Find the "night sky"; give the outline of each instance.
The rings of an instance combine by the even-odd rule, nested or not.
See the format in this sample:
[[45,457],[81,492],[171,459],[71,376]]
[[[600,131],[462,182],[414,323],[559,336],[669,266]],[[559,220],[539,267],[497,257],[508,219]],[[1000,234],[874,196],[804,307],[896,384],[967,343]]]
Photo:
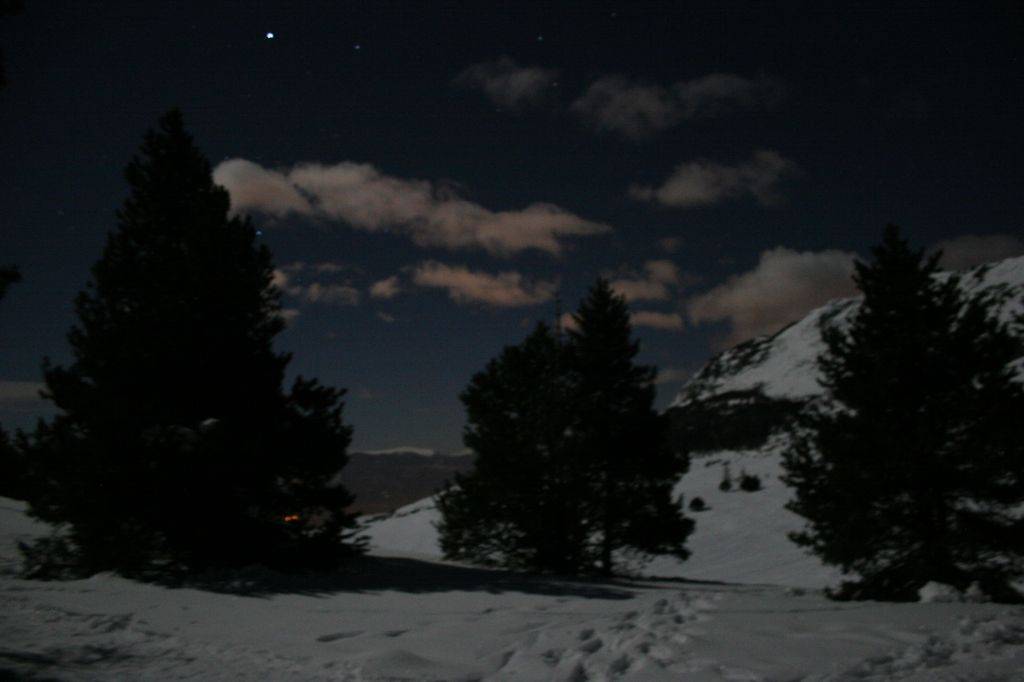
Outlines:
[[869,3],[822,9],[819,3],[711,2],[446,3],[442,2],[29,2],[21,15],[0,18],[0,40],[9,84],[0,94],[0,264],[18,264],[23,276],[0,305],[0,423],[25,427],[46,407],[35,398],[43,355],[67,363],[73,296],[83,287],[127,190],[121,171],[162,113],[176,106],[239,210],[252,214],[274,256],[290,324],[278,346],[295,354],[289,370],[349,389],[346,411],[357,449],[412,445],[457,451],[464,419],[457,395],[490,358],[523,338],[534,322],[574,308],[596,277],[605,275],[629,298],[643,361],[660,367],[659,406],[667,405],[686,376],[724,346],[777,329],[833,297],[849,295],[852,257],[865,257],[887,222],[897,223],[916,246],[946,248],[946,265],[956,268],[1023,253],[1024,15],[1020,2]]

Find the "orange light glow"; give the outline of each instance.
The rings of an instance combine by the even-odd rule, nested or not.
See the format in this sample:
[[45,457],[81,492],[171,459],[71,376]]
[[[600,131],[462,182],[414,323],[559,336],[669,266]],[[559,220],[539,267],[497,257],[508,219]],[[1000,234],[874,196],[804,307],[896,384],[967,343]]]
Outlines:
[[294,522],[299,520],[300,516],[297,514],[291,514],[283,517],[284,522]]

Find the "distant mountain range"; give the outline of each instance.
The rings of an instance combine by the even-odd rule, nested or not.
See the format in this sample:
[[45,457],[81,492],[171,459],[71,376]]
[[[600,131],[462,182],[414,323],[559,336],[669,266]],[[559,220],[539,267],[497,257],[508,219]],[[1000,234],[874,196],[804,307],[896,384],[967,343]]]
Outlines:
[[339,479],[357,498],[351,510],[364,514],[374,514],[391,511],[417,500],[433,495],[458,473],[468,472],[472,465],[472,453],[467,451],[449,454],[429,449],[410,447],[400,447],[384,450],[378,450],[350,453],[349,462],[339,474]]

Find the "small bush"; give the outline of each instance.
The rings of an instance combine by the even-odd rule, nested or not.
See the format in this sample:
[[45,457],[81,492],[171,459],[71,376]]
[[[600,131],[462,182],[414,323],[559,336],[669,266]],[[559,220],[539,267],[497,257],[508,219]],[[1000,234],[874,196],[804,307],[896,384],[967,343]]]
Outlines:
[[706,511],[708,507],[703,498],[699,497],[694,497],[690,502],[688,506],[691,511],[695,512],[699,512]]
[[732,490],[732,482],[731,475],[728,464],[723,466],[723,477],[719,485],[719,490],[726,492]]
[[23,558],[21,573],[24,578],[44,580],[81,578],[87,576],[80,563],[78,555],[73,544],[67,537],[55,533],[47,537],[38,538],[31,542],[19,542],[18,546]]
[[761,481],[759,477],[755,475],[748,474],[745,472],[741,472],[739,486],[741,490],[748,492],[758,491],[762,489]]

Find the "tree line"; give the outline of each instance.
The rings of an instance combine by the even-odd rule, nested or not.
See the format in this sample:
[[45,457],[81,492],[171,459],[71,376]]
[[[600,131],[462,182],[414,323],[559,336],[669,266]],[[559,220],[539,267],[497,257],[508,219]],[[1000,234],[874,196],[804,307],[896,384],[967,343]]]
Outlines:
[[[209,163],[186,132],[180,112],[171,111],[150,131],[125,173],[130,190],[88,284],[75,301],[77,321],[68,334],[73,360],[67,367],[44,361],[45,395],[59,411],[11,440],[0,430],[0,493],[28,499],[30,515],[56,525],[59,534],[22,547],[30,574],[42,577],[110,570],[140,576],[260,563],[285,570],[330,569],[363,549],[347,509],[353,498],[337,481],[353,431],[343,420],[344,391],[299,376],[287,389],[283,381],[290,355],[274,352],[273,341],[284,326],[271,256],[248,218],[231,216],[227,192],[212,182]],[[857,262],[855,278],[864,300],[848,325],[823,329],[825,348],[818,361],[827,397],[791,424],[783,464],[794,496],[788,507],[807,521],[793,540],[852,577],[833,594],[845,598],[913,599],[921,585],[934,580],[966,589],[974,582],[995,599],[1020,600],[1011,583],[1024,573],[1024,392],[1012,365],[1023,355],[1021,320],[1000,320],[998,290],[968,297],[955,274],[938,273],[938,256],[913,250],[891,225],[869,262]],[[441,547],[448,558],[531,571],[612,575],[628,553],[687,555],[686,540],[695,528],[672,489],[690,465],[686,448],[672,447],[665,416],[653,410],[655,368],[638,364],[626,302],[599,278],[565,328],[540,324],[521,343],[507,347],[473,378],[460,397],[466,408],[465,444],[476,453],[474,470],[452,482],[437,498]],[[0,296],[19,273],[10,268],[0,273]]]

